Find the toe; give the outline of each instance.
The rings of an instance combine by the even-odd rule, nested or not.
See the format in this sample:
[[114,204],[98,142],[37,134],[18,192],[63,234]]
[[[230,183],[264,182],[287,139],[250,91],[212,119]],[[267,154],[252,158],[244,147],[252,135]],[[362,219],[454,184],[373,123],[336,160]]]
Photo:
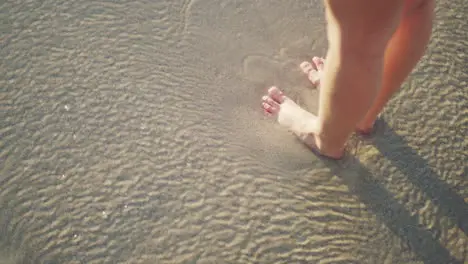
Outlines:
[[273,114],[274,115],[278,113],[279,111],[279,106],[274,104],[270,104],[266,102],[263,102],[262,105],[265,112],[265,113],[269,114]]
[[285,97],[282,91],[278,89],[279,88],[272,86],[274,87],[270,87],[268,91],[269,97],[273,99],[276,103],[280,104],[284,102],[285,98]]
[[315,69],[314,68],[312,64],[309,62],[305,61],[300,64],[300,67],[305,74],[307,74],[311,71]]
[[318,71],[322,71],[324,67],[324,59],[322,58],[317,57],[313,57],[313,59],[312,60],[315,65],[315,66]]
[[272,98],[268,96],[263,96],[262,99],[263,102],[268,104],[271,105],[271,106],[279,109],[280,107],[280,105]]

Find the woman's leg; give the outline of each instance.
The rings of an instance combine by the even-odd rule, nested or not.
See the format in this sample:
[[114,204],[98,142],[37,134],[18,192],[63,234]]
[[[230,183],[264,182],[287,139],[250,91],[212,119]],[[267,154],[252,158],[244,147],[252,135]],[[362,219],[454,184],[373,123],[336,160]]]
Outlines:
[[[400,24],[389,42],[385,52],[384,72],[383,76],[382,85],[371,107],[363,119],[358,123],[357,128],[358,132],[365,133],[370,133],[377,117],[390,99],[399,89],[424,54],[427,45],[431,36],[434,5],[434,0],[423,0],[417,1],[407,0],[405,4],[403,16]],[[313,57],[312,63],[304,62],[301,65],[302,70],[307,74],[309,79],[314,86],[319,86],[320,78],[323,74],[325,60],[323,58]]]
[[[397,29],[404,28],[401,21],[406,2],[396,0],[392,1],[356,0],[352,1],[330,0],[325,0],[327,5],[329,48],[321,82],[319,114],[315,116],[306,112],[287,98],[276,88],[270,89],[268,95],[263,97],[263,107],[267,113],[278,116],[278,122],[287,127],[295,133],[310,147],[329,157],[338,158],[342,155],[345,143],[355,128],[363,124],[378,105],[384,105],[388,100],[379,93],[392,94],[384,91],[390,89],[381,87],[395,87],[387,83],[399,83],[392,79],[390,75],[400,79],[400,84],[407,76],[422,55],[424,48],[420,48],[420,55],[416,56],[410,55],[411,59],[394,57],[390,57],[391,53],[402,55],[409,51],[416,52],[414,48],[405,48],[395,44],[388,45],[390,40],[394,41]],[[396,39],[411,38],[402,30],[401,36]],[[387,47],[400,47],[394,49],[400,52],[388,52]],[[403,59],[405,64],[397,64]],[[397,67],[402,67],[407,70],[401,70]],[[419,45],[409,45],[413,47]]]
[[386,49],[385,56],[382,86],[369,110],[362,121],[357,125],[357,131],[364,133],[370,133],[377,117],[390,99],[401,86],[423,55],[430,38],[432,28],[434,0],[424,0],[419,3],[416,1],[407,0],[405,10],[400,24],[397,30],[392,37]]
[[[432,28],[434,0],[422,0],[418,1],[406,0],[402,20],[389,42],[385,52],[382,86],[379,91],[371,107],[363,119],[358,123],[357,128],[358,132],[365,133],[370,133],[377,117],[390,99],[399,89],[424,54],[425,50],[430,38]],[[324,58],[313,57],[312,63],[304,62],[300,66],[314,86],[318,86],[323,73],[324,65]]]

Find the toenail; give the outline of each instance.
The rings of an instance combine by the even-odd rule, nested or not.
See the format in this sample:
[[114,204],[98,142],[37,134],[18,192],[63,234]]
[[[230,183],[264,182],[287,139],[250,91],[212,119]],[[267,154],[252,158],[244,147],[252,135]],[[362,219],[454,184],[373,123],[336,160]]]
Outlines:
[[270,98],[269,98],[266,100],[270,105],[276,103],[274,99]]

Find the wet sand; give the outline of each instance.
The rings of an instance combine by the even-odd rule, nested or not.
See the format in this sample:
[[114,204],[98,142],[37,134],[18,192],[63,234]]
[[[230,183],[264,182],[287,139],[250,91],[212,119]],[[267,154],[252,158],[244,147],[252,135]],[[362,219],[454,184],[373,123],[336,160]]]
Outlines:
[[463,1],[438,1],[433,37],[426,56],[385,111],[375,138],[357,141],[352,154],[339,163],[318,159],[286,131],[261,114],[260,99],[268,86],[275,83],[314,112],[317,96],[297,67],[302,60],[326,53],[322,2],[316,1],[70,1],[3,1],[0,5],[0,102],[0,263],[370,263],[468,263],[468,218],[467,139],[468,130],[467,89],[467,4]]

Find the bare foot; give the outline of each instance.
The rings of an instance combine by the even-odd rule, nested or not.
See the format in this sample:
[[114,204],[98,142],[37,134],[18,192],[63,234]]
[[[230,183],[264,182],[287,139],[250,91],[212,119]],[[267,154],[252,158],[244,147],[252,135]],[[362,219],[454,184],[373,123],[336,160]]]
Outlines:
[[324,61],[326,61],[322,58],[317,57],[313,57],[312,62],[312,63],[305,61],[300,64],[300,67],[305,74],[307,75],[313,86],[319,88],[321,76],[323,72],[324,66]]
[[[312,63],[305,61],[300,64],[300,67],[305,74],[307,74],[309,80],[311,81],[312,85],[319,89],[320,84],[320,80],[322,77],[324,67],[325,59],[318,57],[312,57]],[[372,122],[363,122],[359,123],[356,127],[356,132],[362,135],[368,135],[372,134],[374,126],[375,120]]]
[[284,95],[277,87],[271,87],[268,91],[268,95],[265,95],[262,99],[263,103],[262,103],[265,113],[271,116],[276,116],[279,124],[285,127],[291,131],[306,145],[312,150],[318,154],[334,159],[339,159],[343,156],[344,148],[337,150],[330,150],[324,145],[319,135],[319,126],[317,117],[311,113],[306,111],[289,98]]

